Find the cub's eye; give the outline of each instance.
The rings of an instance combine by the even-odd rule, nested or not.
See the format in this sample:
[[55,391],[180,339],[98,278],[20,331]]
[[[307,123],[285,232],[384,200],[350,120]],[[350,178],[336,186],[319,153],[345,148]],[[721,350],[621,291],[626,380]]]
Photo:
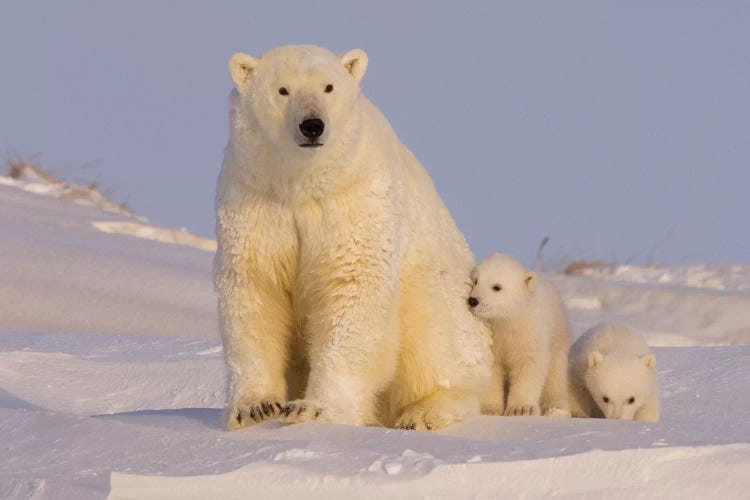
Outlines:
[[478,278],[475,278],[474,281],[474,285],[477,285],[478,283]]
[[285,96],[289,95],[289,92],[287,88],[285,87],[280,87],[278,91],[280,95]]
[[502,286],[498,284],[496,284],[491,288],[495,291],[498,292],[502,290]]
[[627,401],[627,403],[632,405],[633,403],[634,405],[635,399],[635,398],[631,396]]
[[603,400],[605,403],[609,403],[610,399],[608,396],[603,396]]
[[331,93],[333,90],[333,86],[332,84],[328,84],[325,88],[325,93]]

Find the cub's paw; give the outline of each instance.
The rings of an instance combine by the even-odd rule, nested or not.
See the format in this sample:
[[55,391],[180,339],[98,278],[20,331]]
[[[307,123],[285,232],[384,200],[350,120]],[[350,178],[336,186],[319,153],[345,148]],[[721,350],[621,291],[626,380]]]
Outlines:
[[504,404],[486,404],[481,407],[481,415],[502,416],[504,413]]
[[224,425],[227,430],[235,430],[240,429],[278,417],[281,413],[284,406],[280,401],[272,399],[266,399],[262,400],[242,400],[229,406],[225,411],[224,418]]
[[433,430],[428,428],[424,418],[425,409],[414,405],[405,410],[395,423],[394,427],[403,430],[420,430],[418,431]]
[[323,407],[318,402],[309,400],[303,400],[299,399],[288,403],[281,410],[281,417],[283,424],[296,424],[311,421],[330,421],[331,415],[327,413]]
[[570,410],[559,408],[553,407],[545,410],[543,416],[563,418],[571,418],[572,415]]
[[538,405],[530,404],[525,404],[513,405],[509,404],[507,408],[505,409],[504,416],[538,416],[540,412]]
[[446,409],[437,407],[427,407],[417,404],[406,408],[393,427],[406,430],[429,431],[436,431],[444,428],[452,424],[463,420],[458,414],[451,412]]

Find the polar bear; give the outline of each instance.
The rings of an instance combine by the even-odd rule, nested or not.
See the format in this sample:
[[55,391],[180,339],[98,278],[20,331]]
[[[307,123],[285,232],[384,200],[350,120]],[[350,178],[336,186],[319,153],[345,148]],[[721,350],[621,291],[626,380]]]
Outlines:
[[567,369],[570,335],[567,314],[554,287],[509,256],[495,253],[475,268],[472,275],[474,285],[468,303],[473,313],[489,323],[493,332],[493,349],[494,359],[492,381],[482,403],[482,413],[512,416],[523,415],[570,416],[567,391],[568,383]]
[[660,411],[658,391],[655,369],[655,357],[644,340],[626,328],[620,326],[601,324],[586,331],[572,346],[570,356],[570,398],[573,417],[588,417],[622,419],[642,421],[659,421]]
[[238,429],[279,415],[286,424],[315,420],[356,425],[385,425],[418,430],[437,429],[479,413],[481,393],[489,382],[491,332],[466,309],[474,257],[420,162],[401,143],[385,117],[359,90],[369,62],[366,53],[356,48],[341,56],[316,46],[284,46],[257,58],[241,53],[232,56],[228,67],[235,86],[230,96],[230,136],[218,182],[216,203],[218,248],[215,263],[215,279],[228,374],[228,402],[224,419],[226,429]]

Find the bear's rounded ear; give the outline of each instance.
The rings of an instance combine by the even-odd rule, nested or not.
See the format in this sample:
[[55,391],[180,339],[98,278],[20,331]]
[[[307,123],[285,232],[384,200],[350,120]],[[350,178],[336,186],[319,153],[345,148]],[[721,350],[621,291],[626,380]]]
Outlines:
[[538,276],[536,272],[531,271],[526,274],[524,279],[528,290],[532,293],[536,290],[538,283]]
[[656,362],[654,354],[650,353],[646,355],[645,355],[640,358],[641,360],[647,368],[651,369],[655,369]]
[[360,49],[354,49],[341,56],[342,63],[348,72],[359,82],[366,72],[368,64],[368,58],[366,53]]
[[588,356],[588,367],[591,368],[598,366],[600,364],[604,357],[602,353],[598,351],[592,351]]
[[244,53],[236,53],[230,58],[229,65],[229,70],[231,78],[237,87],[244,86],[251,78],[254,70],[258,64],[258,60]]

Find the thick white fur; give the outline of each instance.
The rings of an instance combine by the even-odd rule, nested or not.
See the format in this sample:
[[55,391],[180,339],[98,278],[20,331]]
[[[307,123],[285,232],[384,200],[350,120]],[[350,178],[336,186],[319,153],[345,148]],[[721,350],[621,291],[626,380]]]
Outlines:
[[[287,423],[316,419],[356,425],[380,424],[418,429],[439,428],[479,412],[479,396],[489,381],[490,331],[468,311],[469,277],[475,259],[421,164],[401,143],[384,116],[360,91],[359,83],[367,67],[367,55],[358,49],[339,57],[321,47],[289,46],[271,50],[259,59],[239,53],[230,60],[230,73],[236,86],[230,97],[230,137],[217,187],[218,250],[215,267],[215,282],[219,297],[221,327],[229,375],[229,399],[225,416],[226,428],[235,429],[281,414]],[[326,122],[320,148],[300,148],[299,122],[313,114]],[[334,91],[323,92],[330,83]],[[283,86],[289,95],[278,93]]]
[[[573,417],[611,418],[644,421],[659,421],[660,409],[654,356],[643,338],[620,326],[601,324],[586,331],[572,346],[570,357],[570,397]],[[610,401],[604,402],[605,395]],[[629,402],[631,398],[635,399],[633,403]]]
[[567,368],[570,337],[569,326],[564,307],[555,289],[535,273],[527,271],[520,263],[505,255],[493,254],[476,268],[472,276],[475,281],[471,296],[479,301],[472,309],[477,316],[489,322],[493,333],[493,347],[494,359],[492,383],[483,400],[482,412],[487,414],[510,415],[544,415],[569,417]]

